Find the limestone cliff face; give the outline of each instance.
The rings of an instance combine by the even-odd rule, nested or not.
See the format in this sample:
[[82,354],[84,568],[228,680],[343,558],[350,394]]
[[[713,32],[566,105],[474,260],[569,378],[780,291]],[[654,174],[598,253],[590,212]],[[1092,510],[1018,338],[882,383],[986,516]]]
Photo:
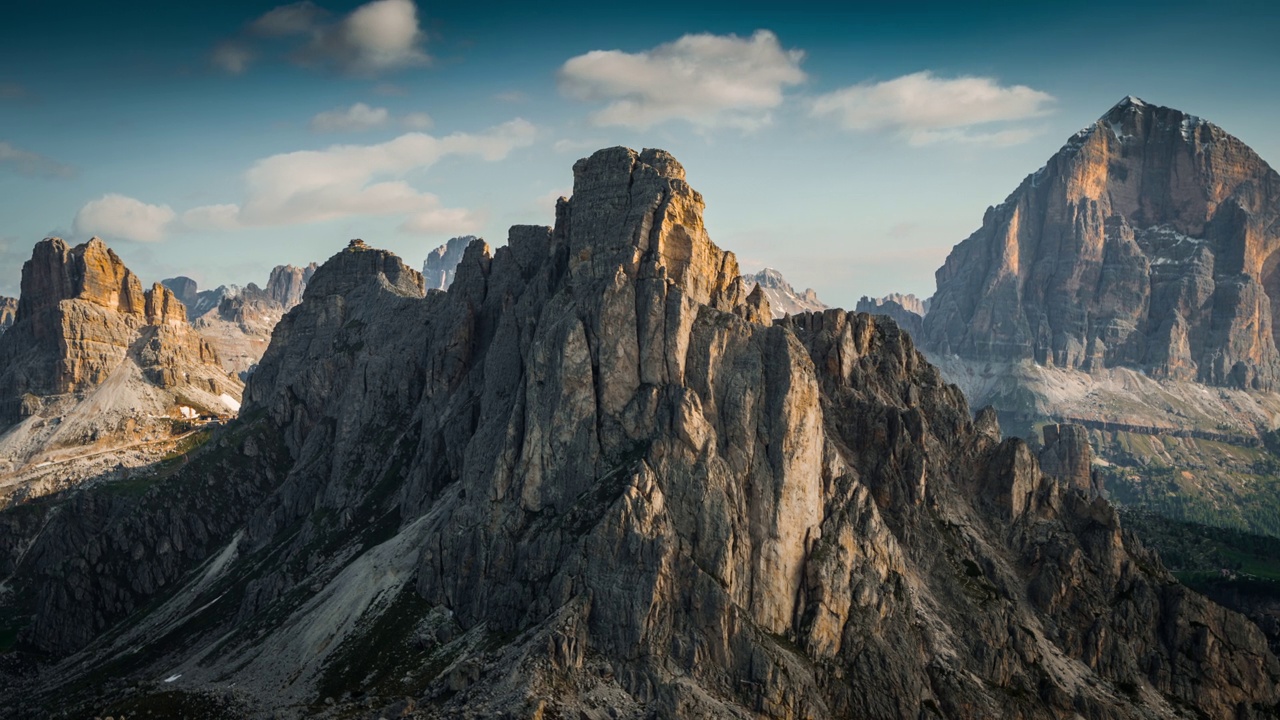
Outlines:
[[467,247],[478,238],[469,235],[452,238],[444,245],[438,247],[429,254],[424,263],[422,273],[425,279],[427,289],[447,290],[453,281],[457,267]]
[[184,307],[171,290],[158,283],[145,292],[139,280],[103,242],[96,238],[72,248],[59,238],[50,238],[36,245],[31,259],[23,267],[21,294],[13,326],[0,343],[0,398],[4,405],[8,423],[34,412],[33,398],[82,395],[101,385],[128,359],[138,360],[142,346],[150,348],[149,356],[163,359],[147,363],[158,383],[167,388],[189,382],[216,396],[224,392],[239,396],[239,384],[218,370],[215,351],[188,327]]
[[[701,199],[669,153],[611,148],[575,164],[573,197],[557,205],[555,227],[517,226],[496,252],[478,240],[467,246],[448,292],[425,292],[425,280],[391,254],[356,241],[318,269],[299,306],[284,318],[247,389],[244,417],[207,452],[133,505],[89,494],[54,518],[22,558],[14,582],[32,617],[19,642],[59,657],[78,675],[32,672],[5,710],[33,714],[48,697],[69,705],[79,675],[101,667],[122,707],[150,686],[130,680],[182,674],[154,692],[194,692],[213,682],[248,699],[238,715],[263,717],[333,701],[335,712],[425,717],[827,718],[1168,717],[1185,711],[1215,717],[1258,717],[1280,701],[1280,666],[1255,626],[1183,588],[1121,527],[1111,506],[1076,485],[1080,448],[1063,442],[1051,475],[1021,440],[1002,441],[993,412],[971,418],[967,404],[890,319],[832,309],[771,322],[763,290],[745,294],[736,259],[706,237]],[[210,497],[238,497],[205,522]]]
[[938,352],[979,360],[1033,359],[1042,364],[1087,369],[1124,365],[1141,368],[1156,376],[1251,388],[1272,388],[1280,374],[1273,317],[1280,302],[1280,177],[1247,146],[1214,125],[1179,111],[1127,98],[1092,125],[1076,134],[1043,168],[1027,178],[1004,203],[987,211],[982,228],[956,247],[937,274],[938,290],[924,324],[927,344]]
[[300,302],[306,286],[317,268],[315,262],[306,266],[280,265],[272,269],[265,289],[253,283],[243,286],[221,286],[213,290],[199,291],[195,281],[182,277],[162,281],[181,299],[189,297],[199,311],[191,313],[192,325],[214,347],[226,370],[244,377],[257,365],[270,340],[272,332],[282,316]]
[[286,312],[298,304],[301,300],[307,284],[311,279],[318,266],[314,262],[304,267],[298,267],[291,265],[276,266],[271,273],[265,290],[267,295],[283,308]]
[[890,317],[901,327],[917,338],[922,337],[923,331],[923,318],[926,313],[926,304],[912,294],[893,293],[876,299],[866,296],[860,298],[855,308],[857,312],[886,315]]
[[773,318],[777,319],[792,314],[825,310],[828,306],[821,302],[812,288],[805,289],[802,293],[798,293],[786,280],[779,271],[768,267],[755,274],[742,275],[745,289],[749,292],[755,287],[759,287],[769,302]]
[[0,296],[0,334],[2,334],[12,325],[16,315],[18,300],[15,298]]

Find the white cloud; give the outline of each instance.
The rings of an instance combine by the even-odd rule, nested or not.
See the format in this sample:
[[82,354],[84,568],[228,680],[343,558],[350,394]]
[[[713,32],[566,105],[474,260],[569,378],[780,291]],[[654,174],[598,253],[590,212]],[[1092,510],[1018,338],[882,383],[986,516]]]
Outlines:
[[467,156],[495,162],[506,157],[512,150],[532,144],[537,129],[525,120],[517,119],[477,134],[456,133],[440,138],[418,132],[407,133],[384,143],[369,145],[336,145],[324,150],[283,153],[259,160],[245,173],[246,195],[243,205],[207,206],[193,209],[184,215],[193,226],[274,225],[304,224],[360,215],[408,215],[403,228],[415,232],[433,232],[439,227],[474,228],[480,223],[468,210],[442,208],[436,195],[418,191],[402,178],[408,173],[430,167],[446,156]]
[[186,228],[194,230],[229,230],[239,227],[239,206],[232,204],[220,204],[194,208],[185,212],[182,217],[182,223]]
[[639,53],[597,50],[570,59],[558,70],[561,93],[578,100],[608,103],[590,117],[593,124],[623,126],[642,130],[669,120],[683,120],[702,127],[731,126],[749,130],[770,122],[768,111],[782,104],[784,87],[800,84],[806,77],[799,66],[805,54],[798,50],[783,50],[773,32],[759,30],[749,38],[706,34],[686,35],[677,40]]
[[318,26],[328,13],[313,3],[306,0],[274,8],[250,23],[249,30],[253,34],[266,37],[283,37],[308,34]]
[[417,112],[413,113],[409,113],[401,117],[400,122],[406,128],[412,130],[426,130],[431,128],[434,124],[433,118],[428,114],[424,112]]
[[994,132],[974,132],[969,130],[952,128],[943,130],[913,130],[907,136],[908,143],[914,146],[921,146],[942,143],[954,143],[1000,147],[1006,147],[1025,143],[1041,133],[1039,129],[1017,128],[1007,129]]
[[9,168],[22,175],[33,177],[73,177],[76,173],[75,168],[34,152],[21,149],[7,142],[0,141],[0,168]]
[[338,62],[348,69],[358,72],[373,72],[426,63],[429,57],[422,51],[423,34],[419,28],[416,5],[410,0],[376,0],[356,9],[339,24],[326,44]]
[[214,66],[232,75],[239,75],[244,73],[254,58],[254,53],[245,45],[236,41],[227,41],[216,46],[213,51],[210,60]]
[[420,27],[417,5],[412,0],[375,0],[355,8],[350,14],[335,20],[327,11],[311,2],[298,2],[277,7],[250,22],[239,38],[222,43],[214,52],[214,64],[233,74],[243,73],[255,56],[249,45],[250,41],[265,42],[298,39],[290,58],[299,65],[336,70],[346,74],[370,76],[393,70],[430,63],[430,57],[424,50],[426,38]]
[[157,242],[163,240],[167,227],[175,217],[174,211],[167,205],[151,205],[127,196],[116,194],[109,194],[87,203],[77,212],[73,222],[73,232],[78,235],[99,235],[143,242]]
[[[339,108],[319,113],[310,120],[310,131],[317,133],[362,132],[386,126],[392,119],[392,115],[386,108],[372,107],[364,103],[357,103],[348,108]],[[408,130],[428,130],[435,124],[433,118],[425,112],[411,112],[399,117],[396,122]]]
[[[402,231],[416,234],[439,235],[459,235],[477,232],[483,225],[483,217],[469,210],[463,209],[437,207],[419,212],[409,217],[400,227]],[[438,199],[428,193],[423,193],[424,205],[427,199],[435,200],[438,204]]]
[[854,131],[895,131],[915,146],[945,141],[1015,144],[1026,140],[1032,134],[1025,130],[1008,130],[991,133],[969,133],[966,128],[987,123],[1015,121],[1044,116],[1055,99],[1051,95],[1022,85],[1002,86],[993,78],[980,77],[938,78],[927,70],[878,83],[865,83],[848,87],[817,97],[812,103],[811,114],[816,117],[834,116],[843,128]]
[[387,124],[391,113],[385,108],[374,108],[364,103],[357,103],[348,108],[340,108],[322,112],[313,117],[309,124],[312,132],[322,133],[329,132],[355,132],[367,130],[383,126]]

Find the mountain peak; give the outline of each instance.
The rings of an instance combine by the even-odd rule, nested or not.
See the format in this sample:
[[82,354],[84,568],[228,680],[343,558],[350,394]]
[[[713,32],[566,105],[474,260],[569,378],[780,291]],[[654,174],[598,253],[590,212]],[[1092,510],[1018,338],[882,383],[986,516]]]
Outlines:
[[717,247],[707,234],[703,221],[704,198],[685,181],[685,169],[670,153],[655,148],[637,151],[624,147],[602,149],[574,164],[574,191],[568,202],[557,205],[557,231],[565,232],[569,246],[569,271],[575,278],[591,282],[612,282],[620,265],[630,277],[662,274],[681,288],[692,300],[730,311],[740,303],[743,295],[736,256]]
[[446,244],[439,246],[428,254],[423,266],[423,275],[428,289],[447,290],[453,281],[458,263],[460,262],[467,247],[479,238],[473,235],[465,235],[449,239]]
[[[984,219],[983,227],[957,248],[937,275],[939,289],[925,324],[927,340],[936,350],[971,359],[1033,359],[1043,364],[1088,370],[1125,365],[1157,375],[1239,387],[1270,388],[1280,382],[1280,326],[1271,321],[1280,307],[1280,278],[1272,269],[1280,259],[1280,177],[1243,142],[1196,116],[1129,96],[1076,136]],[[1186,300],[1177,294],[1184,281],[1203,294]],[[1221,326],[1229,336],[1211,338],[1208,328]]]
[[1136,96],[1131,95],[1127,95],[1113,106],[1108,112],[1108,115],[1118,110],[1137,109],[1141,109],[1153,107]]

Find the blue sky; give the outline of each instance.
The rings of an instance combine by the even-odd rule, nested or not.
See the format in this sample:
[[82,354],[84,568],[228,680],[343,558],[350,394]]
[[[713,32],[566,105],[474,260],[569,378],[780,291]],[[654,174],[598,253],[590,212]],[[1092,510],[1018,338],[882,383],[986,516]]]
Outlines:
[[745,3],[609,4],[594,2],[435,5],[401,0],[337,3],[140,2],[120,4],[10,1],[0,15],[0,293],[15,294],[22,262],[39,239],[54,233],[76,242],[101,234],[146,282],[184,273],[207,285],[264,281],[271,265],[324,260],[354,236],[396,251],[413,267],[451,235],[475,232],[500,245],[510,223],[551,223],[554,196],[570,189],[572,162],[594,149],[616,144],[669,149],[685,164],[691,184],[706,196],[709,232],[750,271],[770,265],[832,304],[851,306],[861,294],[933,293],[933,274],[950,248],[979,226],[984,209],[999,202],[1078,130],[1128,93],[1203,116],[1237,135],[1270,161],[1280,159],[1280,74],[1275,73],[1280,12],[1270,3],[886,3],[868,4]]

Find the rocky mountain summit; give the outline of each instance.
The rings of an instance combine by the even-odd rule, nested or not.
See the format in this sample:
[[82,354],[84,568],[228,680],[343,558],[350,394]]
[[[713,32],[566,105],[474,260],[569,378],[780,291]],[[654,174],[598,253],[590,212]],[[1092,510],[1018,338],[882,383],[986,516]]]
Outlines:
[[422,273],[425,279],[427,289],[447,290],[454,280],[457,266],[461,262],[466,248],[479,238],[469,235],[451,238],[448,242],[429,253],[424,263]]
[[212,290],[200,291],[198,284],[194,279],[184,276],[179,276],[162,280],[161,284],[170,289],[179,300],[186,307],[189,321],[193,321],[201,317],[216,307],[223,297],[239,292],[240,288],[235,286],[220,286]]
[[17,313],[18,300],[15,298],[0,296],[0,334],[3,334],[13,323]]
[[1129,97],[1073,137],[1000,205],[987,211],[981,228],[954,248],[937,275],[938,289],[918,337],[929,356],[975,405],[993,404],[1008,431],[1035,438],[1042,423],[1076,422],[1085,425],[1118,499],[1162,514],[1268,533],[1280,533],[1275,517],[1280,501],[1268,452],[1259,454],[1280,416],[1280,396],[1273,385],[1278,361],[1273,317],[1280,288],[1280,176],[1239,140],[1196,116]]
[[912,334],[913,338],[920,338],[923,333],[923,318],[927,311],[928,301],[922,301],[913,294],[892,293],[879,298],[862,296],[855,307],[855,311],[889,316],[902,328]]
[[1120,366],[1139,368],[1151,376],[1244,388],[1273,388],[1280,371],[1274,316],[1280,296],[1280,176],[1240,140],[1200,118],[1129,97],[1079,133],[1000,205],[987,210],[981,229],[955,247],[937,276],[937,292],[924,323],[926,342],[936,352],[977,360],[1031,359],[1042,365],[1091,370]]
[[67,468],[41,469],[48,465],[76,459],[88,446],[100,450],[169,434],[171,418],[232,415],[238,410],[242,384],[221,369],[216,351],[188,326],[183,305],[170,290],[159,283],[146,290],[118,256],[97,238],[72,248],[56,237],[38,243],[22,272],[21,295],[12,327],[0,339],[0,493],[0,505],[12,493],[46,481]]
[[244,412],[186,465],[137,496],[95,487],[53,515],[32,506],[0,514],[22,551],[1,555],[13,593],[0,597],[4,618],[17,618],[17,647],[0,664],[0,710],[8,717],[44,716],[53,705],[78,714],[134,714],[165,707],[192,716],[708,718],[1263,717],[1280,702],[1280,666],[1256,626],[1179,585],[1132,536],[1079,472],[1090,463],[1073,430],[1060,428],[1040,458],[1020,439],[1003,440],[993,411],[976,415],[890,319],[832,309],[774,320],[763,288],[746,293],[735,256],[712,243],[702,222],[703,199],[668,152],[610,147],[574,164],[574,194],[557,205],[554,227],[513,226],[505,247],[468,244],[448,292],[425,292],[427,281],[393,255],[357,240],[318,269],[298,307],[284,317],[247,389]]
[[798,294],[793,287],[787,282],[780,272],[771,268],[766,268],[755,274],[744,274],[742,278],[745,290],[749,292],[755,287],[759,287],[768,299],[773,318],[778,319],[791,315],[824,310],[828,307],[819,300],[815,291],[810,288]]
[[272,269],[264,289],[251,282],[245,286],[220,286],[214,290],[199,291],[195,281],[183,276],[161,281],[181,299],[188,298],[202,311],[191,315],[193,326],[217,349],[225,368],[243,378],[256,366],[270,341],[272,332],[282,316],[300,302],[307,283],[317,270],[316,262],[306,266],[280,265]]

